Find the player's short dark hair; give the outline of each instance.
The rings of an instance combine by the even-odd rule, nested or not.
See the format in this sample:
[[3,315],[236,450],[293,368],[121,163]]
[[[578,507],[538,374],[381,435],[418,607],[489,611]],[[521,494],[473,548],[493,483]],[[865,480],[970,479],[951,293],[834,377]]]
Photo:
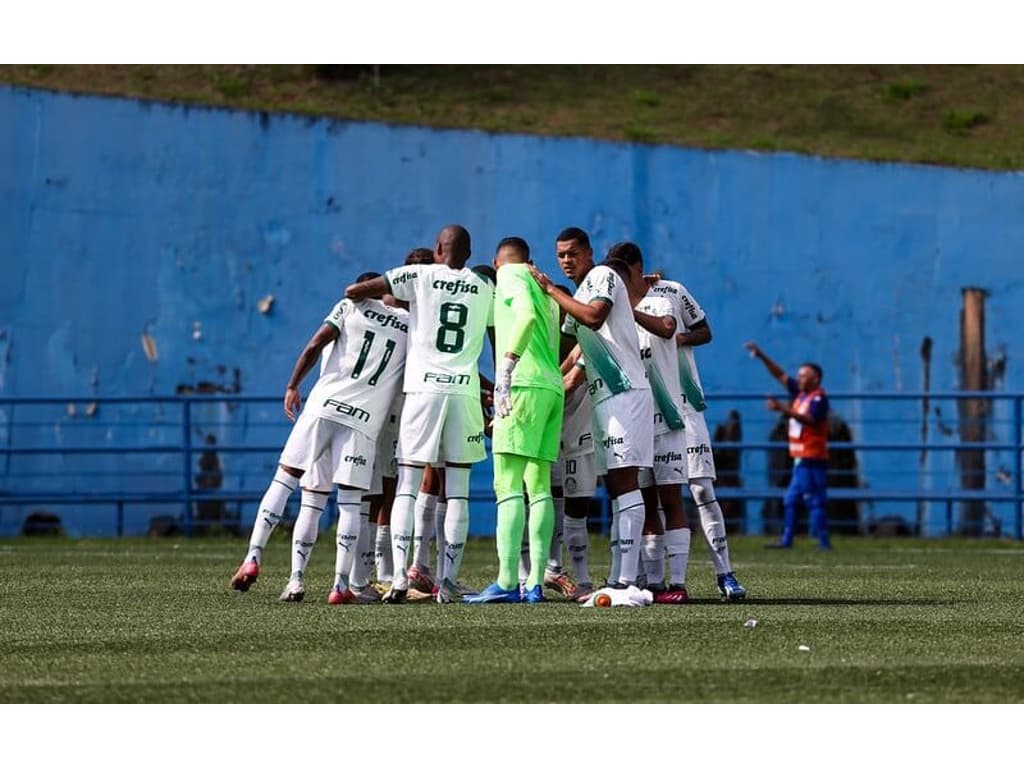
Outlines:
[[563,284],[555,284],[555,288],[565,294],[569,296],[574,296],[573,292],[566,286]]
[[629,264],[622,259],[614,258],[607,258],[599,265],[610,268],[618,274],[628,286],[632,279],[632,275]]
[[556,237],[556,242],[563,242],[574,241],[586,248],[591,248],[591,245],[588,234],[583,230],[577,227],[569,227],[562,230]]
[[359,283],[376,278],[381,276],[379,272],[368,271],[370,272],[365,272],[359,275],[355,280],[356,283]]
[[812,362],[803,362],[800,367],[805,366],[810,368],[815,371],[819,379],[819,382],[823,381],[823,370],[820,365]]
[[434,252],[431,248],[419,247],[410,251],[405,260],[404,265],[422,265],[434,263]]
[[610,248],[607,255],[606,259],[618,259],[623,261],[630,266],[642,263],[643,259],[643,255],[640,249],[635,243],[628,241],[624,241],[615,244]]
[[512,236],[503,238],[498,244],[496,249],[496,253],[506,247],[513,249],[521,255],[524,261],[529,261],[530,257],[530,249],[528,243],[521,237]]
[[492,266],[485,264],[480,264],[472,267],[472,271],[488,280],[493,284],[496,284],[496,279],[497,275],[495,270]]

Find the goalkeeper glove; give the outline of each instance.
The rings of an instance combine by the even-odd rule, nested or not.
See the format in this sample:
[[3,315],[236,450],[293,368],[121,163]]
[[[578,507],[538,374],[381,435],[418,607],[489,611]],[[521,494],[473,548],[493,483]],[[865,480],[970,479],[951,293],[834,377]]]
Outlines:
[[507,357],[502,358],[496,374],[496,379],[494,391],[494,404],[496,415],[501,418],[506,418],[512,411],[511,391],[511,380],[513,371],[519,359]]

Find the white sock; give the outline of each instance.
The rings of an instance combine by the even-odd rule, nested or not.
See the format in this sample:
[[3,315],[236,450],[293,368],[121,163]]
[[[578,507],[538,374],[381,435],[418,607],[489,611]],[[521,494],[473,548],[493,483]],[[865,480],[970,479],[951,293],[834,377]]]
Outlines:
[[453,583],[457,582],[467,539],[469,523],[469,506],[468,491],[470,469],[450,466],[445,468],[445,484],[447,503],[445,526],[445,571],[444,578]]
[[437,495],[421,492],[417,495],[414,512],[413,564],[422,568],[429,567],[430,557],[430,543],[434,535],[434,519]]
[[563,567],[562,553],[562,549],[564,537],[564,516],[565,501],[564,497],[552,497],[555,511],[554,528],[552,534],[552,538],[547,565],[547,569],[556,572],[561,571]]
[[303,489],[301,493],[301,506],[293,529],[292,542],[291,573],[291,579],[302,580],[313,548],[317,539],[320,518],[328,501],[328,495],[316,493]]
[[434,519],[435,527],[435,539],[436,559],[435,578],[437,582],[443,580],[445,573],[445,547],[446,543],[445,530],[445,524],[447,512],[447,501],[439,501],[436,506]]
[[611,522],[609,531],[610,543],[610,568],[608,580],[608,584],[614,584],[618,582],[620,574],[619,525],[619,505],[618,498],[612,498],[610,502],[611,508]]
[[642,537],[642,558],[644,571],[648,585],[663,583],[665,576],[665,550],[663,534],[647,534]]
[[391,522],[391,538],[394,573],[392,583],[395,588],[404,590],[408,588],[407,570],[409,551],[411,547],[414,523],[414,507],[424,471],[423,466],[412,466],[400,465],[396,494],[392,509]]
[[390,525],[379,525],[376,529],[376,534],[374,538],[375,546],[375,566],[378,581],[385,583],[391,582],[393,578],[393,561],[391,544]]
[[677,585],[685,585],[686,581],[690,547],[691,533],[690,528],[684,528],[667,530],[665,534],[665,553],[668,564],[670,584]]
[[642,494],[638,489],[619,496],[619,537],[620,565],[619,582],[628,585],[635,584],[638,574],[639,566],[640,542],[644,517],[644,504]]
[[357,588],[365,587],[368,583],[370,573],[373,567],[375,556],[373,543],[375,532],[369,522],[371,502],[364,499],[360,505],[359,520],[359,531],[356,549],[357,553],[350,572],[350,586]]
[[690,489],[700,514],[701,528],[712,562],[716,575],[732,572],[728,547],[724,517],[719,503],[716,499],[712,482],[706,478],[695,478],[690,481]]
[[291,494],[299,484],[299,479],[282,470],[279,466],[271,483],[262,498],[253,528],[249,543],[249,549],[245,559],[261,563],[261,556],[271,534],[280,521],[289,498]]
[[362,491],[358,489],[338,489],[338,517],[336,541],[336,559],[334,579],[334,589],[344,590],[348,588],[348,578],[357,556],[361,522]]
[[566,515],[564,524],[565,540],[573,570],[574,577],[579,584],[591,584],[592,582],[589,572],[589,537],[586,518],[576,518]]

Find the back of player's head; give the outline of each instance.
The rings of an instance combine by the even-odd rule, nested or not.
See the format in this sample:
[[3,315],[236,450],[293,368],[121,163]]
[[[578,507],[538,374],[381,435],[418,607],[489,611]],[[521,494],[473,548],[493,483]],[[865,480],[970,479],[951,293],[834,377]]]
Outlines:
[[485,264],[480,264],[472,267],[472,271],[488,280],[493,284],[496,284],[497,275],[495,269],[489,265]]
[[607,259],[617,259],[622,261],[631,266],[642,263],[643,257],[641,250],[635,243],[627,241],[614,244],[609,250],[607,255]]
[[500,253],[502,249],[506,249],[506,257],[508,261],[516,263],[526,263],[530,261],[530,249],[528,243],[521,237],[512,236],[503,238],[498,244],[495,253]]
[[823,380],[823,370],[819,364],[811,362],[803,362],[800,367],[807,367],[812,369],[817,375],[819,383]]
[[355,280],[356,283],[359,283],[376,278],[381,276],[379,272],[368,271],[370,272],[365,272],[359,275]]
[[405,260],[404,265],[425,265],[434,263],[434,253],[431,249],[423,247],[418,247],[410,251]]
[[589,249],[591,246],[588,234],[583,230],[577,227],[569,227],[562,230],[556,237],[556,242],[565,242],[574,241],[581,246]]
[[609,268],[616,272],[628,287],[631,283],[632,279],[632,274],[629,265],[623,259],[609,257],[600,263],[601,265]]
[[466,228],[458,224],[446,226],[442,229],[438,237],[438,242],[444,254],[449,255],[460,264],[464,264],[469,258],[471,254],[471,241],[470,234]]

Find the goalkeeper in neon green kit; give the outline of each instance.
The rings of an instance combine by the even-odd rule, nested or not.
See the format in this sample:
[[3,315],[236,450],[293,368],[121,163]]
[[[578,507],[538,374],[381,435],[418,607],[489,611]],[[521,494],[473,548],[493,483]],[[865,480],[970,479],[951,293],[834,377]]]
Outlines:
[[[496,375],[494,394],[495,419],[493,426],[494,482],[497,504],[496,540],[499,559],[499,578],[480,593],[464,598],[469,603],[543,602],[542,581],[554,525],[555,510],[550,487],[550,467],[558,456],[563,414],[563,382],[559,366],[559,313],[557,304],[544,293],[528,272],[529,246],[522,238],[510,237],[499,242],[494,263],[498,273],[494,307]],[[529,542],[531,567],[525,593],[520,595],[518,577],[520,545],[527,516],[523,484],[529,497]]]

